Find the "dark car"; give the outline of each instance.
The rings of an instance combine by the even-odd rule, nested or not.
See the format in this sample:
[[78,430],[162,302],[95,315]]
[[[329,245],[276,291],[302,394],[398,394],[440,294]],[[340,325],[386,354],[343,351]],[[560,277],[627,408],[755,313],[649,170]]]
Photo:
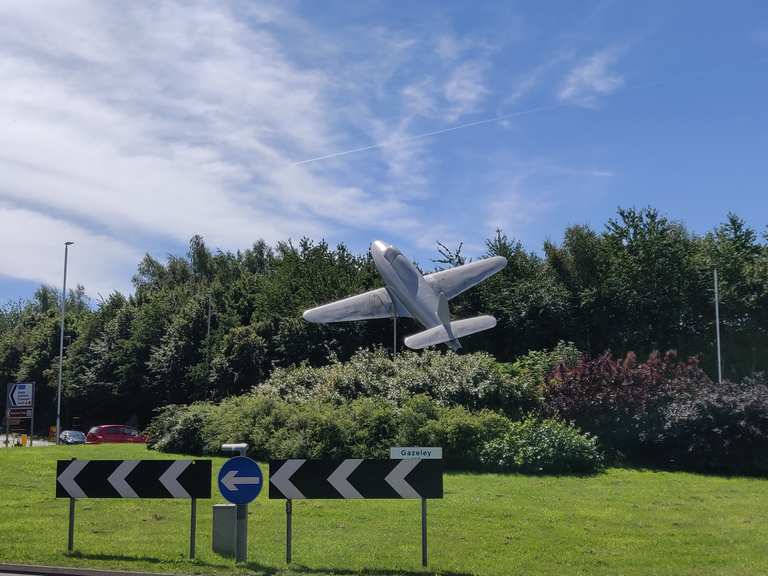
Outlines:
[[147,443],[147,437],[143,435],[136,429],[125,425],[102,425],[91,428],[86,437],[86,443],[90,444],[105,443]]
[[83,432],[79,431],[70,430],[66,430],[60,433],[59,439],[61,443],[66,444],[84,444],[86,441],[86,436]]

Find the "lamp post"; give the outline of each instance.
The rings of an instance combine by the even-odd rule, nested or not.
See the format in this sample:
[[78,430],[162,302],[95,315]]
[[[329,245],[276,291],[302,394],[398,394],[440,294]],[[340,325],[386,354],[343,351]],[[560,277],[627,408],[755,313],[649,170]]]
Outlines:
[[61,399],[62,385],[63,363],[64,359],[63,355],[64,345],[65,316],[66,302],[66,287],[67,271],[68,249],[75,242],[65,241],[64,270],[61,304],[60,335],[60,348],[58,382],[57,401],[56,430],[56,444],[60,444],[60,433]]
[[722,367],[721,354],[720,331],[719,306],[719,291],[718,272],[716,268],[714,271],[714,283],[715,305],[716,331],[717,362],[718,376],[718,383],[722,385]]

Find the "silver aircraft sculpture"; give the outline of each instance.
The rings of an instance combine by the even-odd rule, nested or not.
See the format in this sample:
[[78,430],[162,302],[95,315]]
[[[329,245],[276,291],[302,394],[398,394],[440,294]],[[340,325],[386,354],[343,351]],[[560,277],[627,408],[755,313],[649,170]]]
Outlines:
[[398,317],[412,317],[427,329],[404,338],[405,345],[412,349],[420,349],[433,345],[445,343],[453,350],[461,349],[459,338],[492,328],[496,325],[496,319],[489,315],[453,321],[450,316],[448,301],[489,277],[505,267],[507,262],[504,257],[496,256],[426,275],[422,275],[410,260],[395,247],[376,240],[371,244],[371,251],[375,265],[386,286],[307,310],[303,314],[304,320],[315,323],[327,323]]

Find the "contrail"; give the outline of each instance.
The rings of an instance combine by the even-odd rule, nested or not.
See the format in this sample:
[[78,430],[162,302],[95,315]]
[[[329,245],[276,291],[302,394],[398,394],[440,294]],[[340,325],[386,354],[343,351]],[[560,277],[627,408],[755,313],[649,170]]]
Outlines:
[[[563,102],[558,104],[537,107],[453,126],[433,131],[398,139],[393,139],[356,148],[293,162],[293,165],[300,165],[312,163],[317,161],[339,157],[369,150],[407,143],[426,138],[470,127],[498,122],[507,119],[566,107],[567,103]],[[621,94],[626,94],[639,90],[654,87],[676,81],[680,81],[682,77],[676,77],[645,82],[623,87]],[[683,78],[697,77],[709,75],[724,68],[724,64],[708,69],[699,71],[695,73],[684,75]],[[768,62],[768,58],[764,57],[756,60],[754,64],[760,64]]]
[[466,123],[398,139],[393,139],[356,148],[293,162],[293,165],[301,165],[338,157],[369,150],[407,143],[426,138],[462,129],[480,125],[498,122],[507,119],[557,109],[565,106],[563,104],[543,106],[501,115],[476,121]]

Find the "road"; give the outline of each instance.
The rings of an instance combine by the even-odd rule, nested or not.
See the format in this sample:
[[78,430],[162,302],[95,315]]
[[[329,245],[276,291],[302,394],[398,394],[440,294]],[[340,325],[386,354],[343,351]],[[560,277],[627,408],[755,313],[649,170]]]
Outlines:
[[[36,437],[33,442],[32,447],[37,447],[48,446],[53,444],[47,440],[41,439]],[[0,436],[0,448],[6,448],[6,434],[2,433]],[[9,447],[13,445],[16,440],[16,436],[10,434],[9,443]]]

